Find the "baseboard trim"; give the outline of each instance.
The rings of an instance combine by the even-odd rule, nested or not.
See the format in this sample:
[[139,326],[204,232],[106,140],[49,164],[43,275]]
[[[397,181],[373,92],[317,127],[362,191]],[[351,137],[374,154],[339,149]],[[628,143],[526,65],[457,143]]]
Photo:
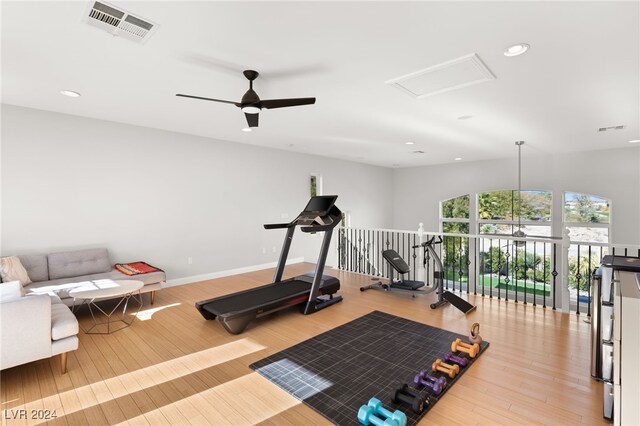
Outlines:
[[[188,284],[203,281],[225,277],[272,268],[277,267],[277,262],[271,262],[269,263],[261,264],[227,270],[204,274],[168,280],[163,285],[163,287],[170,287]],[[304,262],[304,257],[300,257],[287,260],[286,265],[295,264]]]

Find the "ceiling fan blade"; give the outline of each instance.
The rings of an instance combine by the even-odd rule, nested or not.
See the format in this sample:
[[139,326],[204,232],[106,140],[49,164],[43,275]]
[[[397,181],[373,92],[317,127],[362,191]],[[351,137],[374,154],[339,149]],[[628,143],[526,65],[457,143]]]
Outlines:
[[232,101],[222,100],[210,98],[181,94],[176,94],[176,96],[181,97],[197,99],[211,101],[232,104],[237,106],[240,107],[240,104],[236,102]]
[[260,103],[263,108],[269,109],[307,105],[314,104],[317,98],[313,97],[314,98],[298,98],[282,99],[262,100]]
[[250,128],[254,127],[258,127],[259,118],[259,114],[251,114],[245,113],[245,115],[248,125]]

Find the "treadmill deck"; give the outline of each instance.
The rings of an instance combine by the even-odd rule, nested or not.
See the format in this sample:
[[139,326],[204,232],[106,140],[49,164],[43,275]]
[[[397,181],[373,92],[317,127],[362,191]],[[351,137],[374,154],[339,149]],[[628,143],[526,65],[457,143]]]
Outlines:
[[[273,305],[291,305],[306,301],[306,297],[310,292],[312,284],[312,277],[303,276],[250,289],[240,292],[196,303],[199,308],[215,316],[222,316],[252,312],[259,313],[263,311],[272,309]],[[320,294],[331,294],[337,292],[340,287],[339,280],[330,276],[324,276],[320,290]],[[285,303],[289,300],[293,303]]]

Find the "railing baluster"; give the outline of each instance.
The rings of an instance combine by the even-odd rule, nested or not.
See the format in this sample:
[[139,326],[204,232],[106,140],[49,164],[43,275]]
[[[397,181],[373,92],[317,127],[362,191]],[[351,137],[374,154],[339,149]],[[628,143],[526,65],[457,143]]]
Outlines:
[[[416,256],[416,249],[414,248],[412,249],[413,267],[413,271],[414,279],[416,279],[417,275],[416,263],[417,265]],[[416,234],[413,234],[413,242],[412,246],[415,246],[416,244]]]
[[[490,240],[491,247],[489,249],[489,260],[491,267],[491,274],[489,274],[489,299],[493,299],[493,273],[494,275],[493,269],[497,266],[493,264],[493,252],[494,254],[493,245],[493,239]],[[500,275],[498,275],[498,285],[500,285]],[[500,263],[500,257],[498,254],[498,263]]]
[[512,268],[514,270],[515,276],[514,282],[515,290],[515,295],[514,299],[515,303],[518,303],[518,276],[520,268],[518,263],[519,257],[519,252],[514,240],[513,248],[514,254],[514,262]]
[[537,275],[536,273],[538,269],[538,265],[536,264],[537,254],[537,242],[533,242],[533,250],[534,254],[533,259],[533,307],[537,306]]
[[542,276],[543,282],[543,308],[546,308],[547,278],[547,268],[546,255],[547,243],[543,243],[543,278]]
[[592,247],[590,244],[588,247],[588,263],[587,274],[585,278],[587,281],[588,287],[587,292],[588,290],[587,296],[588,294],[587,315],[589,317],[591,317],[591,280],[590,278],[591,274],[590,274],[592,266]]
[[551,289],[553,296],[552,300],[553,304],[552,309],[556,311],[556,281],[558,273],[557,270],[557,245],[555,242],[553,245],[553,263],[552,280],[553,284]]
[[580,272],[581,250],[581,245],[577,243],[577,266],[575,278],[576,278],[576,314],[580,316],[580,288],[581,276]]
[[511,255],[509,251],[509,244],[506,245],[505,262],[506,275],[505,282],[506,280],[505,296],[505,300],[509,301],[508,300],[509,283],[511,282],[510,275],[512,279],[513,277],[513,265],[510,273],[509,268],[509,259]]

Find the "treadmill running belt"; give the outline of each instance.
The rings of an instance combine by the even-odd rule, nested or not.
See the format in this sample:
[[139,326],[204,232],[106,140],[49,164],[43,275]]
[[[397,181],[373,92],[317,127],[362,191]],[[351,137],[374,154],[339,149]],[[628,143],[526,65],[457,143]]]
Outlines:
[[256,307],[285,299],[289,299],[309,293],[311,287],[311,283],[298,280],[292,280],[263,286],[244,292],[232,294],[227,297],[222,297],[210,302],[203,306],[204,309],[215,315],[221,315],[227,313],[245,311],[249,309],[256,309]]

